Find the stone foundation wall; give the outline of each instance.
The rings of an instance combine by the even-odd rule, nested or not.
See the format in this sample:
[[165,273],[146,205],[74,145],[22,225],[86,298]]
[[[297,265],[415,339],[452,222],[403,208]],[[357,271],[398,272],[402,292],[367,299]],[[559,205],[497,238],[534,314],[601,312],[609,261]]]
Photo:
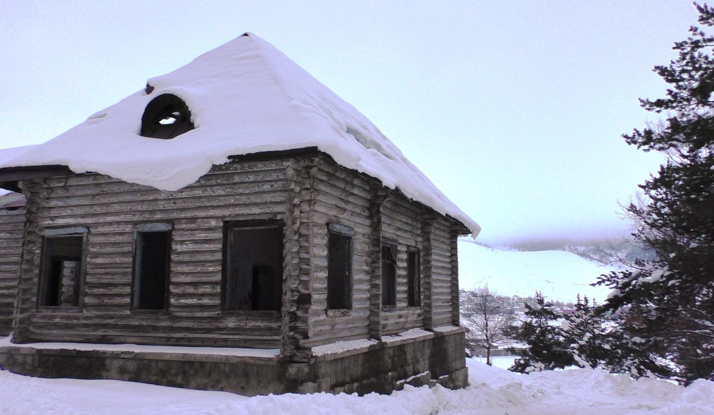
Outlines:
[[416,386],[441,384],[450,388],[467,387],[468,379],[464,353],[465,344],[463,331],[457,330],[449,334],[434,333],[433,337],[391,343],[379,342],[362,349],[319,356],[310,363],[281,362],[279,357],[252,357],[198,354],[110,351],[86,351],[59,349],[38,349],[20,346],[0,347],[0,368],[20,374],[51,378],[112,379],[205,390],[227,391],[249,396],[273,393],[354,392],[361,394],[372,392],[389,393],[409,383]]

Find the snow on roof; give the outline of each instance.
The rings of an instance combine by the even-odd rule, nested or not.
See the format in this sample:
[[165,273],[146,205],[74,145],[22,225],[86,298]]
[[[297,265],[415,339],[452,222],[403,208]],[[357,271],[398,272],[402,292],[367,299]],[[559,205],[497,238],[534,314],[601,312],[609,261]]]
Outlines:
[[[480,230],[479,225],[458,208],[363,115],[270,44],[255,35],[248,33],[198,57],[190,63],[170,73],[150,79],[147,84],[154,88],[149,94],[142,90],[91,116],[83,123],[47,142],[9,159],[0,159],[0,167],[64,165],[76,173],[95,172],[164,190],[177,190],[196,181],[214,165],[227,163],[228,156],[314,147],[329,155],[340,165],[362,172],[378,179],[388,188],[397,188],[408,197],[463,222],[476,237]],[[195,128],[168,141],[140,136],[142,115],[149,101],[163,94],[174,94],[188,105]]]
[[12,165],[12,160],[24,154],[39,146],[37,145],[29,145],[25,146],[4,149],[0,149],[0,166],[5,166]]
[[22,207],[26,205],[26,200],[24,195],[19,193],[9,192],[5,194],[0,193],[0,209],[6,209]]

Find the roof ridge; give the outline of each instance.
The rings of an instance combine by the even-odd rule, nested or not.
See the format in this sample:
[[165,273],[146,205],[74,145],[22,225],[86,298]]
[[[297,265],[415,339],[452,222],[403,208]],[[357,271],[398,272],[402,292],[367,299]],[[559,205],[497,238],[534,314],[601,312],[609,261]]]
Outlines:
[[[267,68],[276,84],[286,98],[291,101],[295,99],[287,93],[285,86],[285,81],[278,76],[261,48],[259,55],[263,63],[263,67]],[[246,32],[235,40],[239,39],[241,37],[247,37],[255,44],[259,47],[263,47],[267,46],[271,48],[276,52],[280,53],[284,57],[290,60],[290,58],[283,54],[275,47],[258,36],[251,32]]]

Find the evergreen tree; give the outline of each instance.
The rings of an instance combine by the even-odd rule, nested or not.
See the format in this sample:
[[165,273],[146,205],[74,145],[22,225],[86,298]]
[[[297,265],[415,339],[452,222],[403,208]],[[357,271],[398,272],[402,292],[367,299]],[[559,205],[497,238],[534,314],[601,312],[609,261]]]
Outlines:
[[527,347],[523,349],[508,348],[509,353],[518,356],[509,370],[522,373],[528,373],[536,371],[550,370],[575,365],[575,361],[569,350],[569,345],[564,339],[559,323],[563,316],[554,309],[552,302],[546,302],[541,293],[537,291],[534,305],[525,303],[526,310],[525,314],[527,318],[520,326],[512,327],[508,332],[511,337],[525,343]]
[[596,312],[594,307],[591,307],[587,297],[582,300],[578,297],[573,312],[565,317],[561,324],[563,339],[564,343],[568,345],[568,351],[573,357],[574,362],[581,367],[589,367],[594,368],[600,366],[609,352],[609,347],[605,345],[607,338],[607,332],[601,321],[600,317]]
[[621,322],[608,311],[590,304],[588,298],[578,299],[572,312],[561,314],[555,310],[552,303],[547,303],[538,292],[534,306],[526,304],[528,319],[519,326],[510,328],[509,336],[526,344],[524,349],[509,349],[510,353],[518,356],[510,370],[522,373],[563,368],[570,366],[600,368],[612,373],[626,373],[636,378],[655,375],[661,377],[668,377],[672,374],[667,366],[659,364],[656,354],[652,353],[650,342],[620,329]]
[[[635,262],[632,271],[615,272],[600,277],[599,282],[614,289],[614,293],[604,305],[602,312],[618,317],[623,330],[618,347],[621,367],[628,358],[622,350],[638,352],[629,358],[630,368],[639,373],[650,371],[663,376],[671,374],[666,361],[675,362],[674,377],[686,383],[699,378],[714,379],[714,99],[714,61],[712,57],[714,38],[698,27],[690,27],[690,37],[674,46],[679,55],[666,66],[658,66],[653,69],[670,85],[665,98],[641,101],[642,108],[667,117],[661,122],[623,136],[627,143],[645,151],[658,151],[667,155],[667,161],[650,179],[640,186],[646,198],[644,202],[631,204],[627,210],[637,223],[636,238],[656,253],[656,260]],[[699,23],[706,27],[714,27],[714,10],[707,5],[695,5],[699,13]]]

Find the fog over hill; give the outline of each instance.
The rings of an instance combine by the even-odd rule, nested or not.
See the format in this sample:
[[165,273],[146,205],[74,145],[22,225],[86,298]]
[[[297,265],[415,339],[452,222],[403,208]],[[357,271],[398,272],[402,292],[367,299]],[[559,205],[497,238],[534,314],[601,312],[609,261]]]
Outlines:
[[571,252],[549,250],[532,252],[495,249],[479,245],[468,239],[461,239],[459,243],[459,277],[461,289],[471,289],[487,285],[491,290],[503,295],[533,296],[536,291],[541,291],[547,298],[565,302],[575,302],[578,294],[603,302],[610,290],[603,287],[593,287],[589,285],[597,280],[598,275],[617,269],[613,266],[586,259]]
[[631,263],[636,259],[654,259],[654,252],[649,248],[643,247],[640,243],[632,239],[614,238],[603,238],[601,239],[550,239],[526,240],[511,244],[503,249],[507,250],[526,251],[562,251],[571,252],[584,258],[605,264],[611,264],[619,267],[623,262],[627,263]]

